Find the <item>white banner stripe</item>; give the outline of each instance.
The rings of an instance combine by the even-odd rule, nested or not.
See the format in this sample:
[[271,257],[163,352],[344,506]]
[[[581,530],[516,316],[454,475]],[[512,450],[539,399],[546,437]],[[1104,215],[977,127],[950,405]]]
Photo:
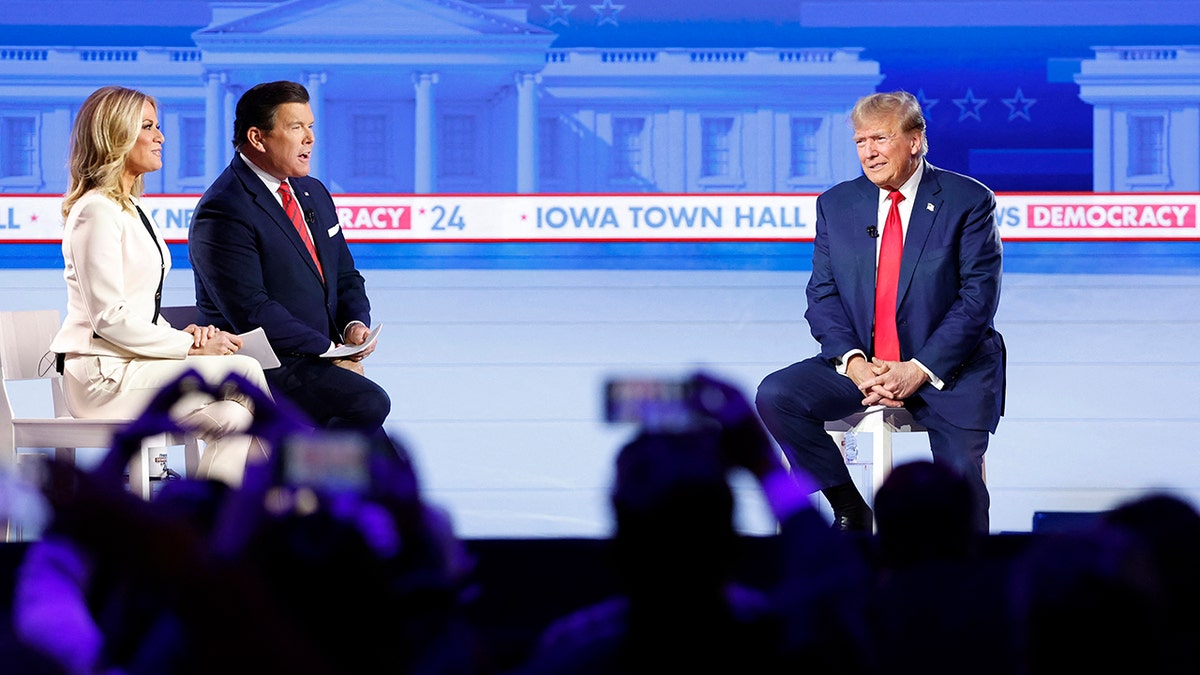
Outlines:
[[[335,195],[340,224],[349,242],[489,243],[494,242],[762,242],[812,241],[814,233],[816,195],[769,194],[747,195]],[[1194,193],[1128,194],[997,194],[997,218],[1004,240],[1020,241],[1200,240],[1197,212],[1200,196]],[[62,233],[59,197],[51,195],[0,196],[0,243],[60,242]],[[186,242],[189,223],[199,195],[151,195],[143,199],[165,240],[175,243]],[[935,208],[932,203],[916,208]]]

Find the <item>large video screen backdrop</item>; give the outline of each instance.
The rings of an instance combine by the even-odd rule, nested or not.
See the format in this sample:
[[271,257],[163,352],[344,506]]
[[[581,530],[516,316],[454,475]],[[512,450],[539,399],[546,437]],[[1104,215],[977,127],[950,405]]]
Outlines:
[[[198,195],[230,160],[233,103],[249,85],[271,79],[300,80],[312,93],[318,136],[313,172],[340,195],[483,194],[632,194],[705,195],[738,194],[811,195],[858,173],[845,115],[859,95],[900,88],[916,94],[927,112],[932,162],[980,179],[998,192],[1200,193],[1200,51],[1193,45],[1199,12],[1195,2],[857,2],[774,0],[746,3],[631,0],[624,2],[433,2],[418,0],[307,0],[243,3],[58,0],[10,4],[0,38],[0,193],[59,195],[64,189],[66,140],[77,105],[94,87],[111,82],[142,88],[162,101],[166,166],[148,178],[149,193]],[[750,233],[683,226],[666,203],[642,202],[667,214],[636,233],[622,204],[615,221],[604,202],[538,201],[515,222],[470,217],[465,203],[392,201],[347,199],[345,227],[352,241],[514,242],[647,241],[803,241],[812,234],[782,210],[766,230]],[[1115,201],[1078,201],[1062,228],[1037,219],[1032,205],[1001,205],[1007,239],[1051,238],[1106,239],[1196,239],[1195,200],[1183,200],[1191,215],[1158,217],[1174,200]],[[535,265],[540,253],[494,246],[421,247],[415,257],[384,248],[364,248],[364,263],[386,267],[414,264]],[[58,218],[52,202],[7,202],[0,212],[0,234],[7,241],[52,241]],[[56,251],[34,245],[0,255],[5,266],[54,266]],[[174,202],[162,214],[174,241],[186,240],[187,202]],[[759,266],[793,266],[788,248],[752,247]],[[568,247],[555,251],[585,267],[603,249]],[[745,261],[708,246],[709,265],[739,267]],[[625,247],[632,264],[652,252]],[[695,259],[696,248],[667,258]]]

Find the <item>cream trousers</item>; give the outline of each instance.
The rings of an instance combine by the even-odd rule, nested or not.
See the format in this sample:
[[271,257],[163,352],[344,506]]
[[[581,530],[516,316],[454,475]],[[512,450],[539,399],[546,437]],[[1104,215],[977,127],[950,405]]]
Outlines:
[[[237,373],[269,395],[269,389],[260,364],[252,357],[234,354],[225,356],[207,355],[188,356],[183,359],[132,359],[120,357],[88,355],[67,355],[63,384],[69,411],[77,418],[134,418],[140,415],[154,395],[188,369],[196,370],[210,385],[218,385],[231,373]],[[246,402],[232,399],[215,401],[203,394],[184,396],[172,410],[172,416],[180,426],[196,430],[199,438],[205,442],[196,478],[210,478],[223,481],[235,487],[240,485],[247,461],[258,461],[266,457],[266,447],[257,439],[237,432],[247,429],[254,417]]]

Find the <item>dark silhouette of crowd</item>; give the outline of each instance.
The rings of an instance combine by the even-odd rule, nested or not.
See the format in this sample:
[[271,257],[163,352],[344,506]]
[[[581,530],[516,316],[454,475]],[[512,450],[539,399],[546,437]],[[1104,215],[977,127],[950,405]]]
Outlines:
[[[28,544],[16,569],[10,622],[0,646],[0,671],[34,675],[245,673],[329,674],[770,673],[1001,673],[1118,672],[1189,673],[1199,671],[1200,514],[1181,498],[1156,493],[1125,503],[1073,531],[1005,537],[977,534],[970,518],[972,493],[957,473],[931,461],[898,465],[876,493],[876,533],[837,532],[815,506],[811,479],[788,469],[741,391],[702,372],[691,379],[695,421],[682,429],[641,428],[618,452],[611,495],[614,531],[602,548],[613,585],[604,594],[533,627],[523,644],[498,644],[481,620],[477,605],[502,578],[479,580],[469,543],[456,538],[447,515],[426,499],[405,447],[394,438],[337,434],[317,429],[284,400],[275,401],[235,375],[215,385],[190,372],[164,389],[91,472],[49,461],[40,486],[54,517],[40,539]],[[220,388],[237,387],[255,406],[251,433],[273,448],[268,462],[249,466],[240,487],[211,480],[169,480],[151,502],[127,493],[121,472],[143,438],[176,427],[169,410],[185,392],[228,393]],[[737,471],[754,476],[779,527],[771,537],[746,537],[737,533],[730,476]],[[289,465],[311,448],[336,449],[323,471],[296,474]]]

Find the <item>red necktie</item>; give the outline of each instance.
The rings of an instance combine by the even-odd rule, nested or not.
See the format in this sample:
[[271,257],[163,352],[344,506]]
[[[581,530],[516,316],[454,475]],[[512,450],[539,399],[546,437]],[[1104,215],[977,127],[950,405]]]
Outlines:
[[898,190],[892,190],[888,196],[892,203],[885,221],[877,269],[875,304],[874,356],[884,360],[900,361],[900,351],[896,320],[896,314],[899,273],[903,248],[903,236],[898,204],[905,198]]
[[323,280],[323,271],[309,230],[288,183],[285,181],[280,184],[278,191],[281,197],[282,204],[285,211],[303,242],[317,268],[318,272]]

